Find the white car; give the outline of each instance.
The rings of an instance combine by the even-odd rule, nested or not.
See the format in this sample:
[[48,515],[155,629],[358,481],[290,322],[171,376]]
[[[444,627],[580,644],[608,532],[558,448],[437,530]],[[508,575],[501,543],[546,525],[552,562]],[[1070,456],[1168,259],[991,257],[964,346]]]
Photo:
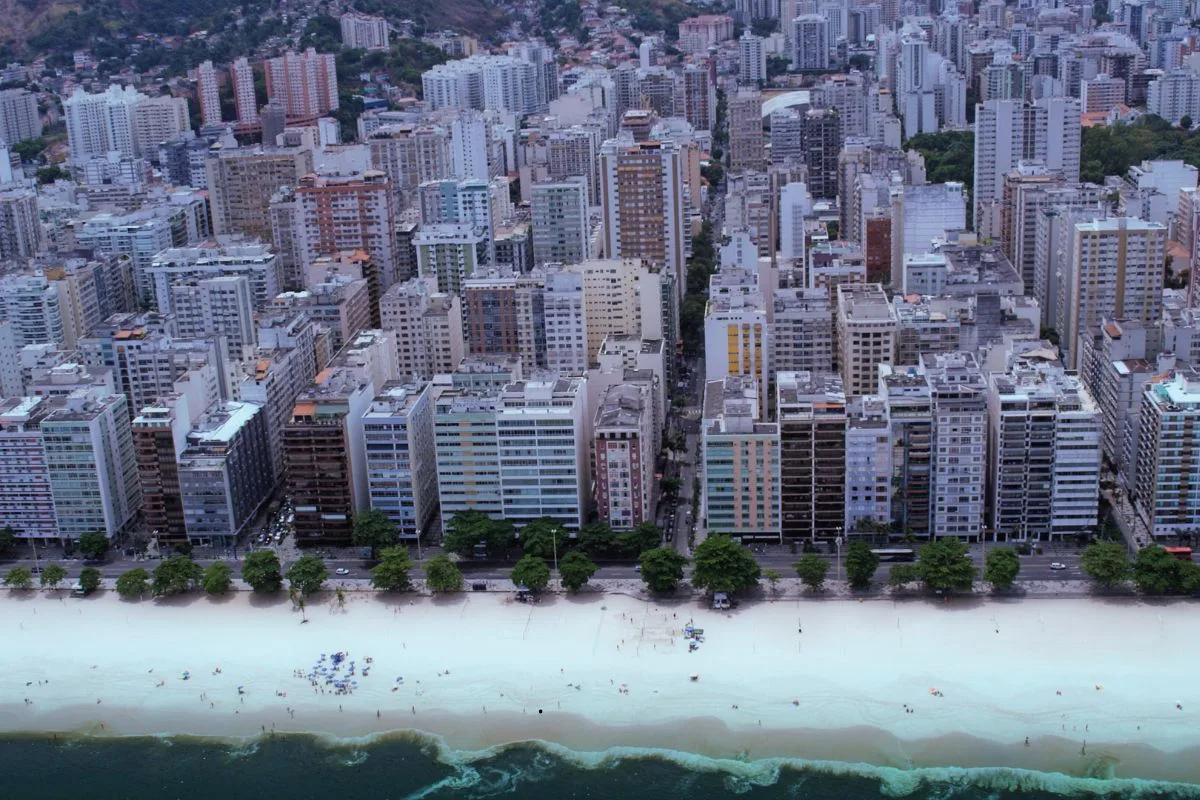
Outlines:
[[1050,569],[1055,571],[1066,570],[1068,566],[1063,563],[1059,562],[1052,562],[1049,566]]
[[350,570],[346,568],[338,568],[335,570],[335,574],[341,576],[345,576],[350,574]]

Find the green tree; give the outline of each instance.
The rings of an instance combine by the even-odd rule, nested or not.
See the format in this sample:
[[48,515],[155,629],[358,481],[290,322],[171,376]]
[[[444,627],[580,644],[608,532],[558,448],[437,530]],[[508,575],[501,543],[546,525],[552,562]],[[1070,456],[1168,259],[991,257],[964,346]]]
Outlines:
[[798,576],[804,584],[814,591],[822,591],[829,568],[829,564],[827,560],[814,553],[809,553],[804,555],[792,565]]
[[353,544],[358,547],[369,547],[371,552],[371,558],[375,560],[378,549],[395,546],[399,541],[399,532],[396,525],[381,509],[370,509],[354,516],[352,538]]
[[0,529],[0,554],[6,553],[14,547],[16,539],[16,532],[12,527],[7,525]]
[[972,586],[978,569],[971,560],[967,546],[956,538],[947,537],[935,540],[923,546],[920,551],[917,566],[922,583],[929,589],[936,591],[970,590]]
[[320,558],[311,554],[304,554],[289,569],[286,574],[290,587],[295,588],[302,597],[312,595],[321,589],[328,575],[324,561]]
[[861,590],[869,588],[880,563],[879,556],[873,552],[867,543],[859,541],[853,541],[849,547],[846,559],[846,568],[847,578],[851,588]]
[[152,584],[152,593],[157,596],[168,596],[183,593],[189,591],[203,579],[203,569],[188,556],[178,555],[161,562],[153,571]]
[[144,568],[134,568],[123,573],[116,581],[116,590],[121,597],[126,599],[141,598],[149,591],[149,574]]
[[67,577],[66,569],[59,564],[53,562],[48,564],[43,570],[40,576],[40,584],[43,588],[56,589],[61,582]]
[[914,564],[897,564],[892,567],[888,581],[888,585],[893,588],[900,588],[909,584],[920,581],[921,577],[919,567]]
[[233,573],[232,568],[224,562],[219,561],[211,564],[204,570],[200,582],[205,593],[211,595],[222,595],[228,593],[232,587]]
[[732,593],[755,586],[761,575],[760,567],[748,549],[728,536],[718,535],[708,537],[695,549],[693,558],[694,564],[691,583],[709,593],[720,592]]
[[1020,570],[1020,562],[1016,551],[1010,548],[996,548],[989,551],[987,555],[983,577],[984,581],[988,582],[996,589],[1007,589],[1012,587]]
[[659,547],[662,541],[661,532],[652,522],[643,522],[630,531],[624,531],[616,535],[618,549],[625,555],[631,557],[637,557],[649,550]]
[[1131,569],[1133,581],[1142,592],[1149,594],[1194,593],[1200,586],[1200,566],[1190,561],[1179,560],[1157,545],[1140,549]]
[[545,559],[553,557],[556,548],[563,550],[570,541],[569,535],[563,526],[551,518],[543,517],[529,522],[520,531],[519,539],[523,553]]
[[89,595],[101,587],[102,578],[100,570],[94,567],[86,567],[81,570],[79,577],[79,584],[85,595]]
[[677,497],[682,487],[682,482],[680,478],[676,477],[663,478],[660,482],[660,489],[664,497]]
[[673,548],[661,547],[643,552],[640,557],[641,578],[651,592],[663,594],[674,592],[683,577],[683,570],[688,560]]
[[1083,550],[1080,559],[1081,569],[1097,584],[1107,589],[1124,583],[1130,576],[1130,565],[1127,551],[1122,543],[1103,541],[1091,544]]
[[524,587],[535,592],[542,590],[548,585],[550,578],[550,570],[544,559],[533,555],[525,555],[515,565],[510,576],[513,583],[520,587]]
[[45,149],[47,145],[45,139],[40,137],[19,141],[11,147],[11,151],[15,153],[24,161],[31,161],[37,158]]
[[241,572],[242,578],[256,593],[267,594],[279,591],[283,582],[280,563],[276,554],[269,550],[259,550],[249,553],[246,557]]
[[406,548],[400,547],[390,547],[382,550],[380,562],[371,569],[371,585],[375,588],[380,590],[397,592],[408,591],[411,587],[410,572],[414,565]]
[[444,549],[463,556],[470,556],[478,544],[484,544],[490,552],[502,552],[506,553],[513,540],[515,531],[511,521],[493,519],[478,511],[471,510],[457,513],[449,520],[442,542]]
[[110,542],[103,530],[94,530],[83,533],[78,539],[76,544],[79,551],[86,560],[96,561],[104,558],[110,548]]
[[586,584],[599,568],[581,551],[572,551],[563,556],[559,563],[560,580],[563,586],[572,592],[576,592]]
[[8,588],[15,589],[26,590],[32,588],[33,584],[33,577],[32,572],[28,566],[19,565],[11,568],[5,575],[3,582]]
[[609,556],[617,550],[617,539],[610,525],[604,522],[596,522],[583,526],[580,531],[578,539],[579,548],[593,558]]
[[51,184],[60,179],[70,179],[71,176],[69,172],[55,165],[39,168],[36,172],[36,178],[40,186]]
[[463,588],[463,576],[459,568],[445,555],[432,558],[425,566],[426,584],[431,592],[458,592]]

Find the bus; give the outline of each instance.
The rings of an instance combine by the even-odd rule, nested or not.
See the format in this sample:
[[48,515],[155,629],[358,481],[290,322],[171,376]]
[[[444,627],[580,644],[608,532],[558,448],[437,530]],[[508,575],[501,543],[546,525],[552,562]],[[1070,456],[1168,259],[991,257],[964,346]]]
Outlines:
[[1164,551],[1173,557],[1180,560],[1186,561],[1190,561],[1192,557],[1192,549],[1189,547],[1163,547]]
[[871,552],[878,557],[881,562],[910,562],[915,560],[916,556],[915,550],[911,548],[880,548],[871,550]]

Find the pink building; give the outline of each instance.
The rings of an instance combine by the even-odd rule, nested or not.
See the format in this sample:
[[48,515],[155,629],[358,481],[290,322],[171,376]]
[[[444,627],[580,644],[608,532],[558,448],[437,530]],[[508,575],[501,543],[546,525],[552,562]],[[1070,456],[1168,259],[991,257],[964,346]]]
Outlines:
[[646,383],[625,383],[611,386],[600,401],[595,421],[594,434],[596,502],[601,519],[617,530],[631,529],[643,522],[654,520],[654,460],[657,449],[654,439],[653,404],[650,385]]

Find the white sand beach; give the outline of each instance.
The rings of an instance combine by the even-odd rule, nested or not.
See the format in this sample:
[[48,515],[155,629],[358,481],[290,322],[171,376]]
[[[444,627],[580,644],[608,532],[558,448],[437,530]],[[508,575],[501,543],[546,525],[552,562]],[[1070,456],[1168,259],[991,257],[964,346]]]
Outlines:
[[[123,602],[110,592],[86,599],[6,592],[0,595],[0,731],[82,732],[97,735],[166,734],[237,737],[296,730],[349,738],[411,728],[442,736],[451,747],[472,750],[516,740],[542,739],[589,752],[620,746],[665,748],[718,757],[796,757],[897,766],[997,766],[1200,782],[1200,695],[1194,675],[1200,659],[1200,616],[1194,604],[1090,600],[832,602],[793,598],[748,605],[731,613],[617,595],[552,596],[531,607],[500,594],[471,594],[445,598],[348,593],[344,609],[329,596],[308,604],[306,624],[285,598],[264,600],[242,593],[214,600],[199,595],[172,601]],[[301,675],[338,650],[355,662],[357,689],[347,696]],[[704,642],[692,653],[681,631],[689,620],[704,631]]]

